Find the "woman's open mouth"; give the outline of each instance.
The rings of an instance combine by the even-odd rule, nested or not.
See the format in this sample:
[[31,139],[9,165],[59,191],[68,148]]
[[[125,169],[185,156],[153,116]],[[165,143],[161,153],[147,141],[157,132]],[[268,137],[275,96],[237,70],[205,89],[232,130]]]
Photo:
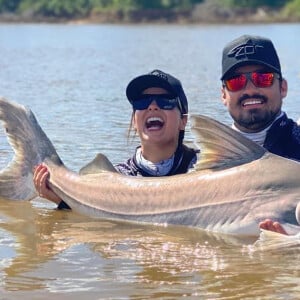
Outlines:
[[146,128],[149,130],[159,130],[164,126],[164,122],[161,118],[157,117],[151,117],[146,120]]

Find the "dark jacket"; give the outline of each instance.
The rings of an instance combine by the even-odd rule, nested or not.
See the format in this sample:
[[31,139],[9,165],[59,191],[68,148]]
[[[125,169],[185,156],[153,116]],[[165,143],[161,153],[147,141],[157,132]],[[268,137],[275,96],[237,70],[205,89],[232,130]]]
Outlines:
[[295,122],[291,119],[289,119],[285,113],[281,117],[274,122],[268,131],[264,144],[265,148],[272,153],[276,154],[283,157],[295,160],[300,161],[300,126]]
[[[170,171],[164,176],[170,176],[178,174],[183,174],[187,172],[193,163],[195,163],[197,159],[197,154],[199,151],[188,147],[184,145],[180,145],[182,146],[178,147],[175,153],[174,162],[172,167]],[[132,158],[129,158],[126,162],[115,165],[115,167],[119,173],[130,176],[154,177],[146,171],[142,169],[137,165],[136,160],[136,155],[134,154]],[[137,151],[139,147],[135,150]]]

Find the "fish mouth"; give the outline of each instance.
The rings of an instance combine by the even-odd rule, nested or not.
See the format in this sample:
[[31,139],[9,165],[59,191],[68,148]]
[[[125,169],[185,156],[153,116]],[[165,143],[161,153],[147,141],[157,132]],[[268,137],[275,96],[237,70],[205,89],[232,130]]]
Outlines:
[[147,129],[148,130],[158,130],[162,129],[165,123],[163,119],[159,117],[149,117],[146,121],[145,126]]

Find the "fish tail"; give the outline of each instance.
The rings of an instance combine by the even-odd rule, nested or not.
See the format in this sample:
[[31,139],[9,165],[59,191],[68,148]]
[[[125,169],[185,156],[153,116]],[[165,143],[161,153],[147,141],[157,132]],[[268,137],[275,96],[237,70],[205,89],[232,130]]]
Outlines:
[[62,163],[54,147],[40,126],[31,110],[22,105],[9,101],[4,98],[0,98],[0,120],[1,120],[7,136],[8,141],[14,151],[14,156],[7,166],[2,170],[0,172],[0,198],[12,200],[30,200],[37,196],[37,194],[33,182],[33,171],[34,167],[44,161],[44,159],[48,157],[57,164],[62,164]]

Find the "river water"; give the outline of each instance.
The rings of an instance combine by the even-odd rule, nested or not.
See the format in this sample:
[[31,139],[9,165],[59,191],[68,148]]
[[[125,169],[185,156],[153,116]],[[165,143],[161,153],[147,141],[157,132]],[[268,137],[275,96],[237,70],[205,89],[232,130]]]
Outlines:
[[[289,83],[288,97],[284,101],[284,109],[294,120],[300,117],[299,97],[300,93],[300,24],[240,25],[141,25],[137,26],[101,25],[11,25],[0,25],[0,95],[30,107],[67,166],[76,171],[89,162],[99,152],[105,153],[114,164],[130,157],[138,141],[127,139],[127,130],[130,122],[131,110],[125,96],[125,88],[132,78],[156,68],[169,72],[180,79],[188,96],[191,114],[206,114],[230,125],[230,118],[220,99],[221,52],[223,47],[229,40],[247,33],[267,36],[273,40],[281,60],[283,72]],[[134,224],[91,219],[71,212],[57,211],[54,205],[38,198],[30,202],[11,202],[0,200],[0,299],[250,299],[300,299],[300,286],[299,247],[283,247],[273,250],[259,250],[253,246],[254,240],[209,234],[199,230],[172,226],[166,227]],[[4,167],[13,156],[2,129],[0,135],[0,168]],[[193,138],[188,126],[186,138],[190,143]]]

